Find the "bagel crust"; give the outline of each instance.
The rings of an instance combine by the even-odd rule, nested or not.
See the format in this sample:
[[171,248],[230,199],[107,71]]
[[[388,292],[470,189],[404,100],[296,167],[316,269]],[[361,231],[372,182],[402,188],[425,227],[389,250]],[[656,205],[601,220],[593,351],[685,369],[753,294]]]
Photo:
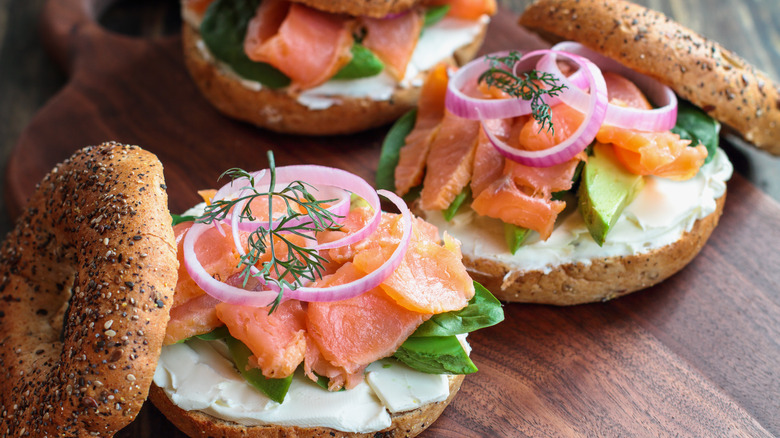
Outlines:
[[356,16],[368,16],[377,18],[381,18],[390,14],[403,12],[410,9],[420,2],[417,0],[341,0],[337,1],[329,0],[292,0],[297,3],[301,3],[316,9],[333,13],[341,13]]
[[499,299],[504,301],[559,305],[571,305],[610,300],[657,284],[684,268],[700,251],[717,225],[726,199],[725,193],[717,200],[715,211],[695,222],[691,230],[686,232],[674,243],[644,253],[592,260],[589,264],[571,263],[558,266],[546,274],[540,270],[526,271],[516,271],[509,266],[463,252],[463,261],[472,277],[486,287]]
[[[390,100],[375,100],[365,97],[339,97],[340,102],[322,110],[312,110],[298,102],[296,96],[284,89],[276,90],[268,88],[250,89],[235,75],[226,72],[215,64],[212,59],[207,59],[197,45],[201,35],[192,26],[184,24],[182,31],[185,63],[194,81],[207,100],[219,111],[229,117],[251,123],[257,126],[279,132],[308,135],[332,135],[353,133],[388,124],[415,107],[420,91],[419,87],[396,87]],[[461,65],[474,57],[482,42],[487,26],[483,26],[482,31],[472,43],[458,49],[450,62],[454,65]]]
[[520,19],[520,24],[551,40],[561,39],[577,41],[588,47],[620,62],[630,68],[654,78],[675,90],[678,95],[705,110],[708,114],[734,129],[748,141],[775,155],[780,155],[780,88],[770,79],[731,51],[668,18],[663,14],[623,0],[537,0],[525,10]]
[[109,143],[83,149],[53,169],[42,181],[0,249],[0,403],[0,435],[54,437],[110,436],[134,419],[147,396],[160,351],[177,276],[176,249],[167,202],[162,165],[154,155],[134,146]]
[[149,397],[154,404],[172,423],[189,436],[195,438],[232,438],[236,437],[251,438],[313,438],[325,437],[376,438],[413,437],[418,435],[435,421],[454,397],[464,379],[464,374],[450,377],[450,395],[445,401],[425,405],[415,410],[392,415],[392,425],[387,429],[381,431],[368,433],[353,433],[340,431],[324,427],[303,427],[274,425],[264,426],[246,426],[222,420],[198,411],[185,411],[175,405],[161,388],[153,383]]

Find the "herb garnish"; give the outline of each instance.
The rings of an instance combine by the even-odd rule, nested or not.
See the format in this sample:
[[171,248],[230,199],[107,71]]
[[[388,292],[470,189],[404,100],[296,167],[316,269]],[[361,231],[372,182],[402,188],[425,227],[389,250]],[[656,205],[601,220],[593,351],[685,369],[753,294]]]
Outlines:
[[[277,285],[280,291],[270,310],[271,313],[280,303],[285,289],[293,290],[301,286],[303,280],[314,281],[321,278],[324,270],[323,263],[327,261],[316,249],[298,245],[288,237],[292,235],[301,236],[308,240],[316,240],[316,233],[328,230],[338,230],[342,226],[336,221],[341,217],[327,210],[327,205],[336,201],[335,199],[319,200],[309,191],[316,188],[305,182],[296,180],[277,190],[276,185],[276,171],[273,153],[269,150],[268,155],[269,162],[270,182],[266,191],[256,189],[253,175],[239,168],[229,169],[219,177],[229,176],[234,181],[246,178],[250,184],[241,190],[237,198],[216,200],[206,207],[203,215],[198,218],[197,222],[208,224],[225,220],[234,208],[242,201],[246,201],[239,214],[239,221],[255,221],[252,209],[252,200],[266,197],[268,208],[268,217],[273,219],[274,203],[283,203],[286,209],[283,215],[275,220],[269,220],[269,227],[259,227],[250,233],[247,239],[248,251],[240,259],[239,266],[244,266],[240,276],[246,285],[250,277],[261,277],[264,282]],[[252,273],[251,268],[256,266],[262,256],[270,254],[270,260],[263,262],[259,272]],[[281,250],[273,243],[281,243]]]
[[558,78],[551,73],[532,70],[522,73],[519,77],[513,73],[514,66],[521,60],[522,55],[515,50],[504,56],[487,56],[486,59],[490,61],[490,68],[480,75],[479,82],[483,82],[490,86],[495,87],[510,95],[530,102],[533,117],[540,125],[540,132],[546,125],[549,132],[555,134],[551,116],[551,108],[542,98],[546,95],[553,97],[557,96],[566,86],[558,83]]

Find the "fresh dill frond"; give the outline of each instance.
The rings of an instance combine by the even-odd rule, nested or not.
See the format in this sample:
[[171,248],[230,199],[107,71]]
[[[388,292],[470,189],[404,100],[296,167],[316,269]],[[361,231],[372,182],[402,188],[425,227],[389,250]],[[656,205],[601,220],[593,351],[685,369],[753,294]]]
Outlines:
[[[281,302],[285,290],[292,290],[302,286],[304,282],[311,282],[323,277],[325,258],[315,249],[297,244],[289,237],[294,234],[308,240],[316,241],[316,234],[323,231],[341,229],[341,224],[337,221],[342,218],[329,211],[328,207],[335,199],[319,200],[312,193],[316,188],[300,180],[293,181],[277,189],[276,170],[273,153],[268,151],[269,162],[270,182],[263,190],[256,189],[253,175],[245,170],[234,168],[223,173],[220,178],[227,176],[234,182],[247,178],[249,184],[240,190],[235,198],[214,200],[196,221],[208,224],[225,220],[240,202],[244,204],[239,213],[239,221],[256,221],[256,215],[252,210],[252,200],[265,198],[267,202],[269,226],[256,228],[247,237],[247,251],[240,259],[238,267],[243,267],[240,276],[245,287],[250,277],[261,277],[264,283],[276,285],[281,289],[269,312],[273,312]],[[284,204],[284,214],[274,218],[274,205]],[[258,265],[263,257],[270,258],[257,267],[258,272],[252,273],[252,268]]]
[[521,54],[515,50],[504,56],[487,56],[491,67],[481,74],[478,81],[502,91],[511,96],[525,100],[530,102],[532,118],[540,124],[540,131],[546,127],[550,133],[555,134],[550,106],[544,101],[543,96],[556,97],[563,89],[568,88],[563,84],[559,84],[558,78],[551,73],[532,70],[522,73],[518,76],[514,74],[514,67],[522,58]]

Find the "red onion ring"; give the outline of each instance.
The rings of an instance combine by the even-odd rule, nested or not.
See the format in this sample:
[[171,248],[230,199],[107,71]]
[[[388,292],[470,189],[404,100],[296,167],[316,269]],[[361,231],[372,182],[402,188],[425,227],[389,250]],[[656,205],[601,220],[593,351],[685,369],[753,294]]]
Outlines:
[[[590,61],[579,56],[550,50],[537,50],[524,55],[522,59],[541,56],[540,64],[547,59],[551,64],[555,64],[557,56],[564,56],[580,66],[589,84],[590,93],[585,111],[585,118],[576,131],[566,140],[550,148],[537,151],[529,151],[515,148],[500,140],[486,125],[484,118],[481,119],[483,129],[495,148],[505,157],[525,165],[537,167],[549,167],[567,161],[586,148],[594,139],[606,116],[608,98],[606,84],[600,70]],[[583,93],[579,88],[571,86],[569,81],[558,72],[559,80],[569,88],[562,91],[559,98],[562,102],[569,104],[580,98]]]
[[[379,198],[374,188],[362,178],[349,172],[333,168],[314,165],[296,165],[276,168],[276,185],[288,184],[297,180],[302,180],[309,184],[314,186],[333,187],[354,193],[364,199],[374,209],[374,214],[364,227],[354,233],[332,242],[318,245],[316,249],[329,249],[347,245],[358,241],[373,233],[379,223],[381,208]],[[239,230],[252,232],[259,227],[269,228],[278,225],[279,220],[259,220],[253,221],[243,220],[238,222]],[[330,212],[342,217],[349,211],[349,197],[347,196],[328,208]],[[258,176],[254,180],[254,188],[261,191],[266,190],[270,183],[270,174],[257,172]],[[224,197],[250,187],[249,180],[241,178],[247,182],[242,183],[229,190],[222,191],[225,187],[221,188],[218,192]],[[311,220],[307,215],[287,223],[291,225],[298,225]],[[232,219],[233,214],[228,214],[225,220]]]
[[[486,99],[467,95],[463,90],[476,84],[480,75],[491,67],[487,56],[497,57],[506,56],[510,52],[497,52],[474,60],[459,69],[449,80],[445,98],[445,107],[453,114],[459,117],[473,120],[507,118],[531,114],[530,102],[518,98],[496,99]],[[571,83],[579,88],[586,88],[588,83],[584,75],[579,70],[568,78]],[[552,106],[559,102],[559,98],[545,95],[542,101]],[[523,70],[531,65],[523,56],[523,60],[515,65],[515,71],[519,69]]]
[[[351,298],[374,288],[380,284],[395,271],[403,260],[411,238],[412,222],[411,214],[404,201],[391,192],[381,190],[377,192],[385,197],[398,207],[402,215],[403,233],[400,241],[393,253],[378,269],[359,279],[349,283],[324,288],[304,287],[284,291],[283,299],[296,299],[309,302],[320,301],[337,301]],[[185,237],[183,246],[185,266],[193,281],[211,296],[223,302],[234,304],[261,307],[267,306],[274,302],[278,295],[278,288],[266,290],[250,291],[223,283],[211,277],[205,270],[198,260],[194,249],[194,245],[203,233],[208,230],[209,225],[196,223],[190,229]]]
[[[586,47],[579,43],[567,41],[556,44],[551,50],[561,51],[585,57],[598,66],[601,70],[617,73],[630,80],[640,88],[653,103],[660,106],[654,109],[648,110],[624,107],[609,104],[604,124],[618,127],[643,131],[666,131],[671,129],[676,125],[678,101],[676,96],[671,88],[650,77],[637,72],[612,59],[598,53]],[[557,66],[547,64],[544,69],[548,71],[557,70]]]

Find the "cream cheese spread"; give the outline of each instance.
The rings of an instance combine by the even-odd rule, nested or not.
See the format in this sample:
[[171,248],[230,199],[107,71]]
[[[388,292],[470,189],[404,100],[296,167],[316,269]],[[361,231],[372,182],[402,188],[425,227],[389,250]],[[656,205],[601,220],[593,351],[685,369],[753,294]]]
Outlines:
[[503,225],[499,220],[479,216],[469,209],[456,215],[449,224],[439,211],[425,211],[426,220],[462,241],[462,252],[509,266],[511,271],[506,275],[511,277],[514,272],[538,270],[548,273],[557,266],[572,263],[589,264],[592,259],[640,254],[675,242],[686,232],[691,230],[696,220],[704,218],[716,210],[716,200],[726,192],[726,181],[732,176],[733,168],[725,153],[719,148],[712,161],[702,167],[696,176],[686,181],[674,181],[664,178],[646,177],[645,187],[627,208],[610,231],[603,246],[599,246],[592,238],[574,202],[568,202],[567,208],[559,217],[553,232],[547,241],[542,241],[537,233],[533,233],[514,256],[508,251],[504,236]]
[[[389,101],[396,88],[421,87],[423,79],[422,72],[427,71],[438,63],[451,57],[459,48],[469,44],[477,38],[491,19],[485,14],[479,20],[467,20],[450,17],[446,17],[423,30],[401,83],[384,71],[376,76],[349,80],[331,80],[321,85],[301,92],[296,101],[312,110],[323,110],[340,103],[340,97],[359,98],[366,98],[376,101]],[[238,80],[246,88],[253,91],[260,91],[263,87],[261,83],[242,78],[226,64],[215,59],[202,40],[198,39],[196,45],[204,59],[214,63],[225,74]],[[186,8],[182,8],[183,21],[197,30],[200,26],[201,17]]]
[[392,425],[391,414],[415,409],[426,404],[445,400],[449,395],[449,376],[421,373],[391,358],[375,362],[367,367],[365,380],[350,390],[331,392],[320,387],[305,376],[300,370],[296,372],[284,402],[280,404],[273,401],[247,383],[234,367],[224,342],[193,340],[163,347],[154,377],[154,383],[166,393],[173,403],[185,410],[197,410],[218,418],[250,426],[268,424],[305,427],[327,427],[346,432],[367,433],[382,430]]

